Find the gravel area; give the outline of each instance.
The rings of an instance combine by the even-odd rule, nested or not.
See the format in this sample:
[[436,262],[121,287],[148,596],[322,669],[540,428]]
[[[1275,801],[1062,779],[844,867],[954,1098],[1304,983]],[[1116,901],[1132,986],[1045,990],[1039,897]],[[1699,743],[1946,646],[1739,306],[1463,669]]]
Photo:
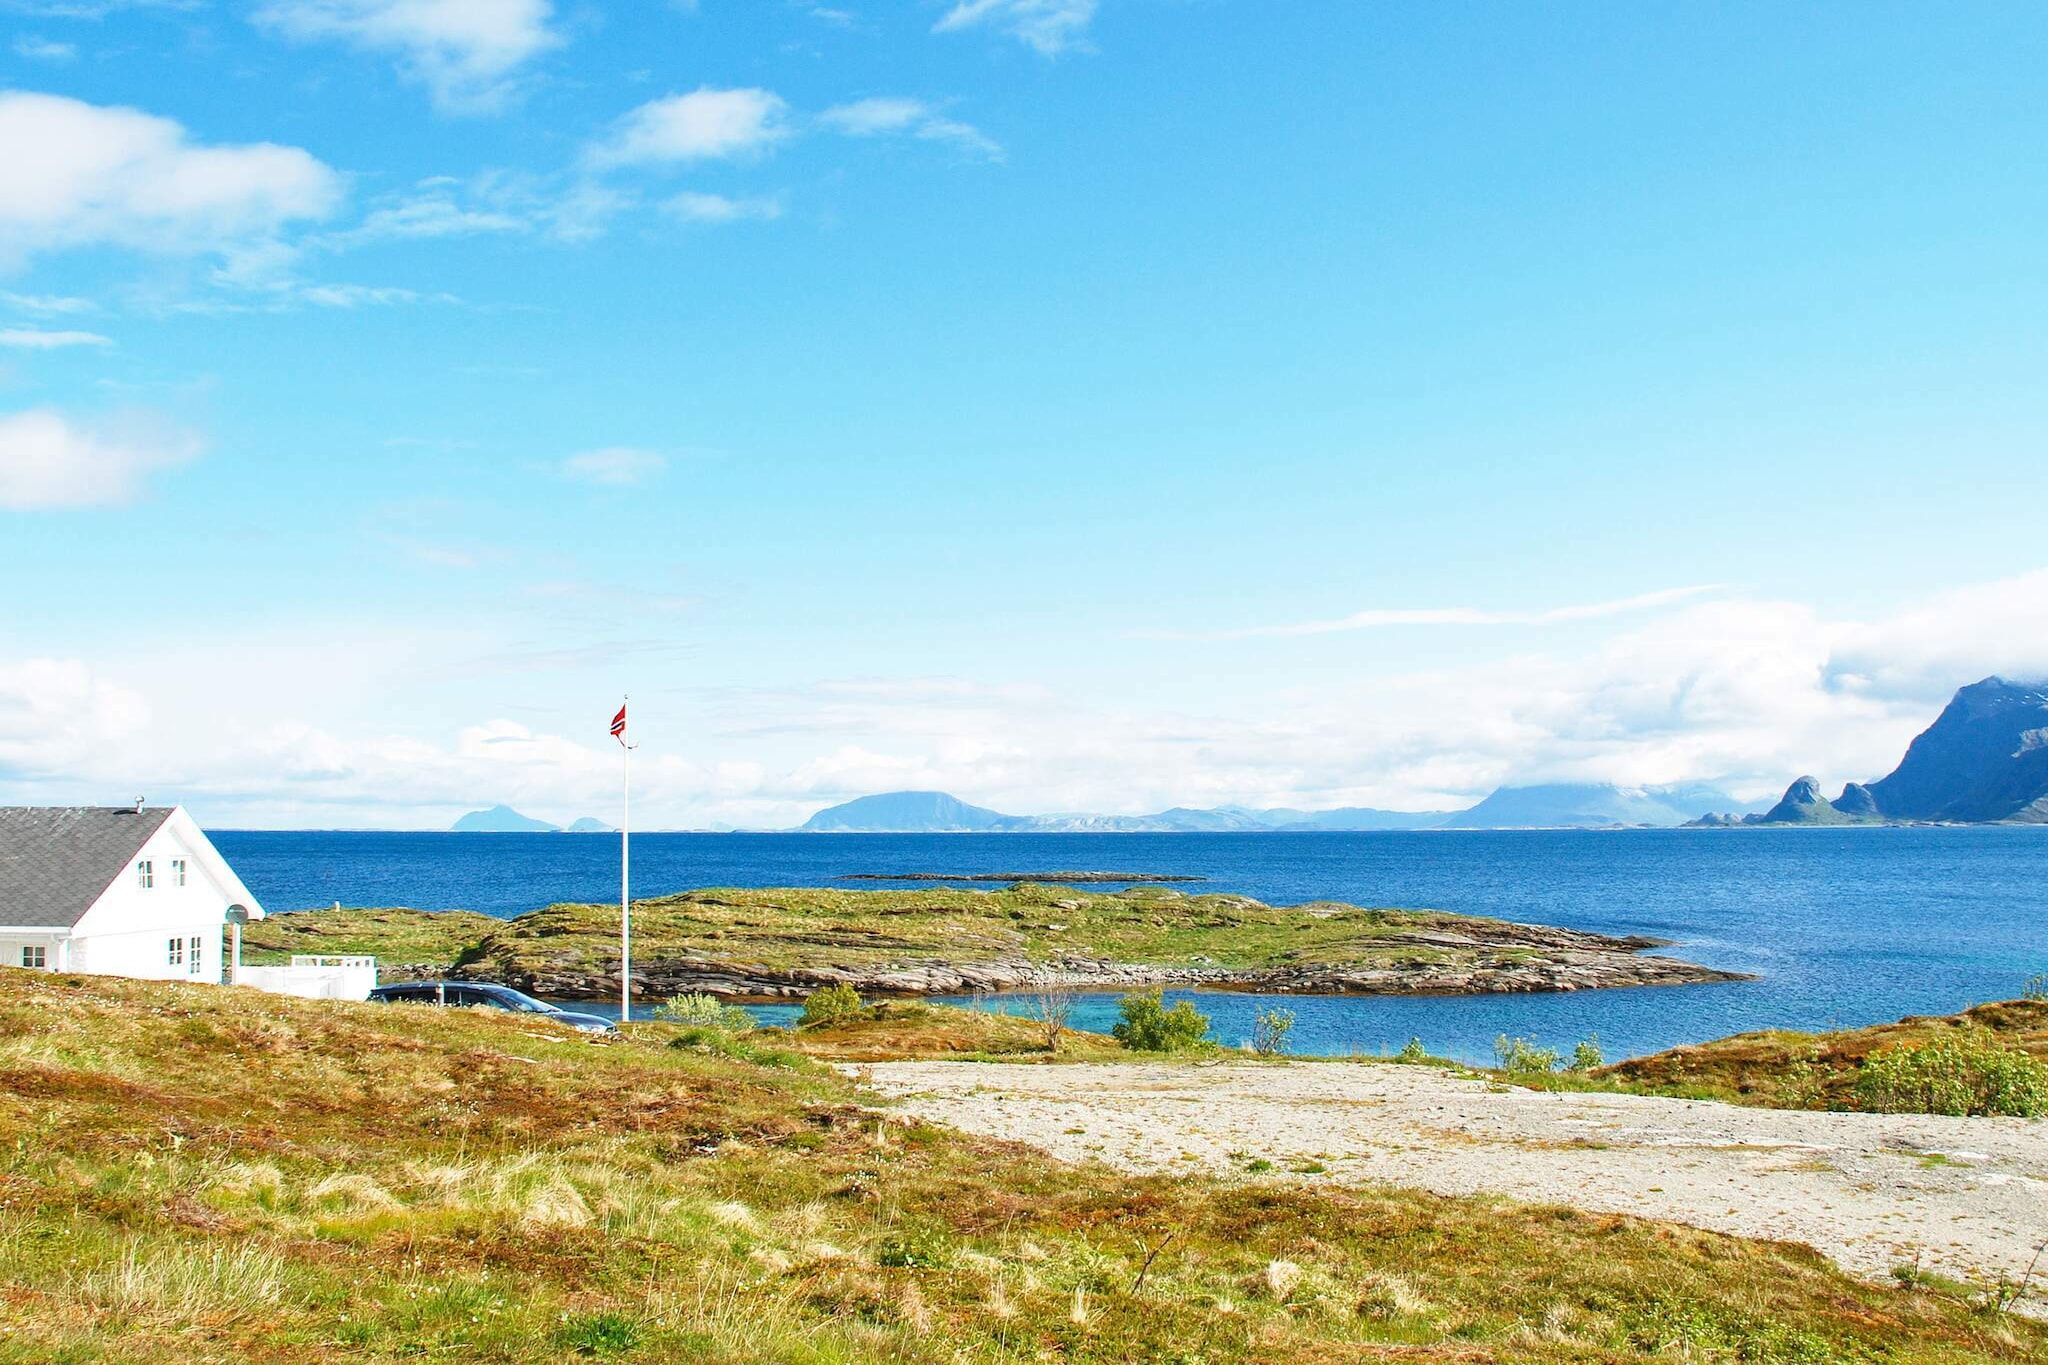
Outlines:
[[[1768,1110],[1652,1097],[1547,1093],[1505,1088],[1435,1068],[1378,1063],[1010,1064],[903,1062],[849,1068],[876,1091],[922,1117],[977,1134],[1025,1142],[1072,1162],[1097,1159],[1127,1170],[1245,1174],[1254,1159],[1274,1163],[1274,1177],[1400,1185],[1450,1194],[1492,1193],[1529,1201],[1645,1216],[1737,1235],[1805,1242],[1857,1274],[1878,1278],[1917,1257],[1925,1268],[1956,1276],[2021,1276],[2048,1235],[2048,1122]],[[2048,1255],[2035,1276],[2048,1280]]]

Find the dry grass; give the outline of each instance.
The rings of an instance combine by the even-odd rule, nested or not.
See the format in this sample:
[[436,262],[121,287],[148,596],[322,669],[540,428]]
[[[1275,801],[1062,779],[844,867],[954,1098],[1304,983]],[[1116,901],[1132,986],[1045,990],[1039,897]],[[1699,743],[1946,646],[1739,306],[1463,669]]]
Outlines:
[[1042,1023],[1022,1016],[910,1002],[885,1001],[869,1006],[852,1018],[791,1031],[763,1030],[761,1036],[787,1045],[804,1055],[824,1061],[865,1062],[910,1060],[1099,1061],[1127,1056],[1121,1045],[1108,1036],[1070,1029],[1063,1031],[1057,1049],[1048,1049]]
[[[1109,895],[1056,885],[1022,884],[1000,889],[843,890],[835,888],[713,889],[635,902],[635,953],[639,960],[751,966],[772,971],[825,964],[843,969],[922,962],[1053,961],[1068,955],[1156,965],[1258,968],[1334,963],[1392,965],[1455,961],[1472,950],[1413,937],[1441,930],[1500,939],[1488,951],[1502,961],[1530,955],[1517,932],[1495,921],[1424,911],[1369,909],[1331,903],[1277,908],[1235,895],[1192,895],[1166,888],[1138,888]],[[296,951],[373,953],[384,961],[463,969],[508,981],[544,980],[604,969],[616,959],[617,907],[562,904],[505,920],[461,912],[351,909],[286,913],[249,927],[244,942],[254,951],[275,955]]]
[[1820,1034],[1785,1031],[1753,1032],[1659,1053],[1598,1069],[1588,1078],[1595,1087],[1721,1100],[1767,1108],[1854,1109],[1856,1081],[1866,1061],[1877,1052],[1926,1042],[1964,1030],[1983,1030],[2048,1062],[2048,1001],[2017,1000],[1979,1006],[1955,1016],[1910,1017],[1892,1024]]
[[836,1076],[797,1057],[756,1063],[674,1042],[675,1030],[649,1027],[610,1045],[541,1033],[506,1015],[288,1000],[213,987],[73,979],[0,970],[0,1362],[495,1361],[910,1362],[1167,1361],[1693,1361],[1958,1365],[2042,1360],[2048,1338],[2034,1323],[1982,1311],[1949,1294],[1860,1285],[1804,1250],[1556,1209],[1397,1192],[1124,1177],[874,1114]]

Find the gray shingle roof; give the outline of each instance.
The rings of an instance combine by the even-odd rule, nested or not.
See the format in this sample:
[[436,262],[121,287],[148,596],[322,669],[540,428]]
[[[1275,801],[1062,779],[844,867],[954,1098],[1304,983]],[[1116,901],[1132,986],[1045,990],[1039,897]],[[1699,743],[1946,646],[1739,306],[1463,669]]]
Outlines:
[[0,807],[0,925],[70,929],[128,866],[136,854],[172,814],[172,808],[132,809],[104,808]]

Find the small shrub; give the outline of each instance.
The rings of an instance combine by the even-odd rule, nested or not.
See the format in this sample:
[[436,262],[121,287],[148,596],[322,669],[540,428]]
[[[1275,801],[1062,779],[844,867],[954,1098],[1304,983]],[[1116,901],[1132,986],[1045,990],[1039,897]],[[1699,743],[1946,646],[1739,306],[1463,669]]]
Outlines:
[[1419,1037],[1411,1037],[1396,1055],[1395,1061],[1412,1064],[1428,1061],[1428,1054]]
[[641,1335],[638,1323],[626,1315],[614,1312],[601,1312],[569,1318],[559,1330],[556,1337],[560,1345],[579,1354],[600,1357],[608,1357],[632,1350],[639,1344]]
[[1076,992],[1069,986],[1055,985],[1038,992],[1034,999],[1035,1015],[1047,1051],[1057,1052],[1061,1036],[1066,1030],[1076,1002]]
[[824,1026],[847,1019],[859,1013],[864,1008],[860,997],[853,987],[844,983],[835,983],[812,992],[806,999],[800,1021],[800,1027]]
[[1296,1021],[1296,1014],[1290,1009],[1275,1007],[1268,1009],[1260,1009],[1255,1012],[1253,1030],[1250,1041],[1253,1050],[1257,1055],[1271,1057],[1286,1053],[1288,1039]]
[[1504,1033],[1496,1037],[1494,1047],[1498,1068],[1511,1076],[1523,1076],[1554,1073],[1564,1062],[1557,1049],[1538,1047],[1533,1039],[1518,1036],[1511,1038]]
[[944,1237],[934,1229],[917,1228],[884,1240],[877,1248],[876,1263],[883,1268],[934,1268],[943,1266],[950,1258],[950,1249]]
[[1895,1047],[1872,1055],[1864,1064],[1854,1086],[1859,1106],[1872,1112],[1921,1113],[1965,1116],[2039,1117],[2048,1114],[2048,1066],[1984,1030],[1972,1029],[1921,1044]]
[[2048,1002],[2048,972],[2031,976],[2025,983],[2023,990],[2023,998],[2030,1001],[2041,1002]]
[[681,1024],[693,1029],[704,1029],[727,1033],[745,1033],[755,1028],[754,1018],[745,1009],[726,1004],[710,994],[693,994],[676,995],[657,1007],[654,1016],[660,1020]]
[[1574,1073],[1585,1073],[1596,1069],[1604,1065],[1604,1057],[1595,1032],[1575,1045],[1567,1070]]
[[1120,1004],[1121,1021],[1112,1028],[1112,1035],[1128,1049],[1147,1052],[1178,1052],[1198,1047],[1205,1041],[1211,1021],[1187,1000],[1178,1001],[1170,1010],[1164,1006],[1162,988],[1125,995]]

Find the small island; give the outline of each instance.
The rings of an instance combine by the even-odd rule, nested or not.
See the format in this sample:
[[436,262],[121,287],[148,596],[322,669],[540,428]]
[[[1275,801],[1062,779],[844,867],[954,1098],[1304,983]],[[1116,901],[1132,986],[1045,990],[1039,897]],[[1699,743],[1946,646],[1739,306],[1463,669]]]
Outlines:
[[1038,883],[1072,885],[1113,884],[1177,884],[1202,882],[1208,878],[1193,875],[1145,874],[1105,871],[1063,871],[1042,873],[983,873],[953,874],[930,872],[841,874],[838,880],[849,881],[890,882]]
[[[1246,897],[1145,886],[1104,894],[1062,885],[1019,883],[1000,889],[937,887],[912,890],[709,889],[635,902],[633,975],[636,990],[652,998],[694,992],[747,1002],[798,999],[823,985],[845,983],[870,996],[916,997],[1057,988],[1115,990],[1152,986],[1326,995],[1509,993],[1733,981],[1745,977],[1645,952],[1668,943],[1423,910],[1369,909],[1329,901],[1277,908]],[[502,982],[553,999],[606,999],[618,991],[618,907],[559,903],[506,921],[467,912],[338,909],[279,914],[247,930],[248,954],[375,953],[385,980],[444,976]]]

